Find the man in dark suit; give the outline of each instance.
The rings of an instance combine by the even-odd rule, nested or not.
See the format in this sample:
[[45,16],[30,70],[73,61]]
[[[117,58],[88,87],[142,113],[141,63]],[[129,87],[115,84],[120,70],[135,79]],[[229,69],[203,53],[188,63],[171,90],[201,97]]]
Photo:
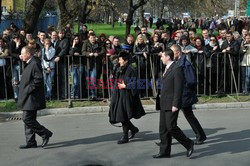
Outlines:
[[185,136],[185,135],[177,125],[177,121],[179,110],[182,105],[182,95],[183,91],[184,79],[182,68],[177,64],[173,61],[174,57],[174,53],[171,49],[167,49],[162,54],[161,59],[162,63],[166,66],[165,70],[163,74],[162,83],[163,84],[160,95],[160,123],[159,130],[161,143],[160,141],[160,152],[152,157],[157,158],[170,158],[172,138],[172,136],[186,148],[187,152],[186,156],[189,157],[192,155],[193,151],[194,142]]
[[42,109],[46,107],[45,100],[44,82],[41,63],[37,57],[32,56],[34,52],[32,48],[25,46],[21,51],[20,59],[25,62],[26,62],[25,67],[23,71],[21,80],[20,85],[20,89],[18,99],[18,106],[23,112],[23,120],[25,127],[26,145],[22,145],[19,147],[20,149],[35,148],[37,147],[37,143],[35,139],[35,133],[42,137],[43,141],[42,143],[42,147],[46,146],[49,140],[53,133],[44,127],[40,125],[36,119],[37,115],[37,110]]

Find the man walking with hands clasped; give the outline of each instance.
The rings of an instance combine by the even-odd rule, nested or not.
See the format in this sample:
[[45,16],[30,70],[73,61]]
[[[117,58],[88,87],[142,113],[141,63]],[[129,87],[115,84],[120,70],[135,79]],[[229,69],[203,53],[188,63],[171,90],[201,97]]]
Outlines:
[[174,60],[174,54],[171,49],[167,49],[162,53],[161,60],[164,65],[166,65],[165,72],[164,70],[162,81],[162,88],[160,94],[160,122],[159,131],[161,143],[159,144],[160,148],[160,152],[152,157],[155,158],[171,158],[171,150],[172,136],[188,150],[186,156],[189,157],[192,155],[193,151],[194,142],[185,136],[181,129],[177,125],[177,121],[179,110],[182,105],[182,95],[183,91],[184,79],[182,68],[172,60]]

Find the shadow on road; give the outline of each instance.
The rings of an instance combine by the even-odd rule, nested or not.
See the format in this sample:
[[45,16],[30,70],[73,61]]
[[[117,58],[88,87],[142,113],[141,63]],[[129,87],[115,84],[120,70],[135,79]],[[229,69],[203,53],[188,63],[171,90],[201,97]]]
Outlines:
[[209,137],[207,142],[205,143],[209,145],[205,148],[200,149],[196,151],[194,151],[200,153],[200,155],[192,157],[193,158],[201,158],[206,156],[210,156],[217,155],[223,153],[231,153],[231,154],[244,152],[249,151],[250,151],[250,130],[243,130],[238,132],[234,132],[218,135],[216,135],[212,137]]
[[[83,144],[91,144],[103,142],[115,141],[119,139],[122,135],[122,133],[114,133],[110,134],[107,134],[99,136],[87,138],[78,139],[69,141],[59,142],[50,144],[45,148],[47,149],[51,149],[63,147],[73,146]],[[143,132],[139,132],[134,139],[130,140],[130,142],[149,141],[156,141],[159,139],[159,135],[158,133],[154,133],[151,131],[141,131]],[[205,129],[206,134],[209,135],[213,134],[219,131],[219,130],[223,130],[226,128],[216,128],[214,129]],[[194,135],[192,130],[184,130],[185,134],[189,136],[190,135]],[[174,144],[176,144],[175,142]]]

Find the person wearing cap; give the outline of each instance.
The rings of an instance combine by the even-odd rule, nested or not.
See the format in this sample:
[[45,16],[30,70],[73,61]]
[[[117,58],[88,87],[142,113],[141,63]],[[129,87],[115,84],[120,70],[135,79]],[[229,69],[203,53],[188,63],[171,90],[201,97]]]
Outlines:
[[[109,113],[109,120],[111,124],[122,123],[123,135],[121,139],[116,143],[121,144],[128,143],[130,138],[131,140],[139,130],[138,128],[134,126],[130,120],[133,118],[138,119],[145,115],[145,112],[139,97],[139,95],[136,84],[137,80],[137,75],[136,71],[130,64],[129,60],[130,54],[125,51],[121,51],[118,58],[119,66],[116,71],[114,77],[114,85],[112,88],[112,94]],[[129,135],[129,131],[131,131],[130,137]]]

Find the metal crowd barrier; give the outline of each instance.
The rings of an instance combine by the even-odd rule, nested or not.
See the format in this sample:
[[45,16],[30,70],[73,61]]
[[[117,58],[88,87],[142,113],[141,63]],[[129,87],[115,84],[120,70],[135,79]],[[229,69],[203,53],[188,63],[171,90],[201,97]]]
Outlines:
[[[235,57],[239,61],[232,60],[232,55],[219,52],[215,52],[207,57],[203,54],[194,54],[191,56],[195,57],[192,62],[197,76],[197,95],[214,95],[216,91],[219,91],[220,86],[223,86],[222,91],[233,94],[238,94],[241,87],[240,57]],[[82,56],[71,56],[67,55],[65,58],[65,64],[66,70],[64,70],[65,80],[64,82],[65,92],[64,96],[70,100],[90,100],[90,89],[91,91],[89,76],[90,72],[88,68],[90,64],[89,58]],[[164,68],[159,56],[156,54],[152,54],[145,59],[134,57],[135,65],[138,72],[138,79],[143,80],[145,85],[142,89],[141,97],[146,98],[155,97],[158,90],[156,87],[156,83],[157,79],[161,79]],[[97,78],[93,78],[95,82],[94,90],[97,98],[101,100],[104,99],[111,98],[112,81],[110,81],[114,67],[108,56],[104,58],[100,61],[98,63],[96,57],[95,60],[94,68],[99,70],[96,73]],[[1,96],[6,100],[10,98],[7,86],[9,78],[6,75],[7,70],[9,70],[12,78],[13,65],[12,62],[12,57],[0,57],[0,59],[6,59],[6,65],[0,66],[1,83],[1,87],[5,87],[0,92]],[[74,62],[74,58],[79,58],[79,66],[81,66],[83,72],[79,72],[79,94],[78,98],[71,98],[71,89],[74,81],[71,77],[70,68],[75,65]],[[53,99],[60,100],[60,87],[59,66],[56,62],[56,70],[54,86],[54,97]],[[82,63],[86,60],[86,64]]]

